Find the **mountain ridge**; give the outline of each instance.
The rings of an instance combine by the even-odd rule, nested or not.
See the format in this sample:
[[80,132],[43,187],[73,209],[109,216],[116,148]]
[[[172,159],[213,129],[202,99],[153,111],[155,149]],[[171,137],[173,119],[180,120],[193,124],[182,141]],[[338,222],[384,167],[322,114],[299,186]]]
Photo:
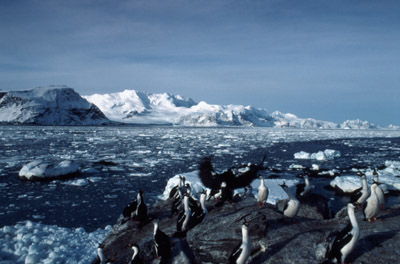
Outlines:
[[[217,127],[221,126],[246,127],[308,128],[317,129],[383,129],[367,121],[355,120],[348,120],[340,124],[328,121],[323,121],[310,118],[300,118],[293,114],[276,111],[271,113],[266,109],[240,105],[223,105],[209,104],[203,101],[197,103],[193,99],[167,93],[150,93],[133,90],[126,90],[117,93],[97,94],[82,96],[66,85],[53,85],[21,91],[0,92],[0,123],[5,124],[59,125],[111,125],[115,124],[136,125],[163,125],[201,127]],[[385,129],[400,129],[398,126],[390,125]]]

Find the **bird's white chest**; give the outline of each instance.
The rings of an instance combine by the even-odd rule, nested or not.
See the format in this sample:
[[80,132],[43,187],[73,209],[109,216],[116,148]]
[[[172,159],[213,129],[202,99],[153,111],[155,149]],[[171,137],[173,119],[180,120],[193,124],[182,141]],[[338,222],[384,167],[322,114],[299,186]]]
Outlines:
[[288,205],[285,211],[284,210],[284,215],[290,218],[292,218],[297,215],[297,213],[299,209],[299,201],[294,199],[290,199],[288,203]]
[[250,244],[248,243],[244,243],[243,245],[242,243],[241,249],[242,247],[242,251],[238,258],[236,262],[238,264],[245,264],[250,254]]

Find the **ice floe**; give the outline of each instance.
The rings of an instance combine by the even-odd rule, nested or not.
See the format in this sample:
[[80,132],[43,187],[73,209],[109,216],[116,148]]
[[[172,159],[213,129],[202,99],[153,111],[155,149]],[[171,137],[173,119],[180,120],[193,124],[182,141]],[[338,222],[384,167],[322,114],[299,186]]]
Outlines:
[[[180,179],[179,176],[184,176],[187,184],[188,182],[191,186],[192,195],[195,195],[199,193],[204,189],[208,189],[203,185],[201,181],[198,177],[198,170],[192,172],[176,175],[169,179],[163,193],[159,198],[163,200],[167,200],[170,192],[173,187],[179,184]],[[269,194],[267,202],[271,204],[276,204],[277,201],[288,198],[287,194],[283,190],[279,185],[285,181],[285,183],[289,188],[295,186],[299,181],[297,178],[295,179],[265,179],[264,182],[269,190]],[[260,185],[260,179],[256,179],[251,183],[253,195],[256,199],[258,188]],[[242,190],[236,189],[235,193],[244,191]]]
[[326,160],[331,160],[335,158],[340,157],[341,155],[340,151],[329,149],[327,149],[323,151],[319,151],[315,153],[310,153],[303,151],[298,152],[294,154],[294,158],[297,159],[307,159],[323,161]]
[[103,240],[107,233],[111,230],[111,226],[88,233],[82,228],[78,228],[72,229],[37,223],[30,221],[25,221],[12,226],[5,226],[0,229],[0,263],[30,263],[35,264],[40,263],[44,264],[57,263],[75,264],[84,263],[90,263],[96,255],[96,249],[99,243]]
[[[398,191],[400,190],[400,162],[394,161],[386,161],[385,164],[386,168],[377,171],[379,178],[379,182],[383,184],[384,189]],[[330,183],[331,186],[339,189],[346,193],[350,193],[362,186],[360,176],[345,175],[343,176],[338,176],[333,179]],[[370,186],[373,182],[373,169],[369,169],[364,172],[367,178],[368,183]]]
[[19,172],[19,177],[29,180],[39,180],[52,179],[69,175],[74,174],[79,172],[79,166],[75,161],[65,160],[58,163],[51,163],[41,160],[35,160],[23,166]]

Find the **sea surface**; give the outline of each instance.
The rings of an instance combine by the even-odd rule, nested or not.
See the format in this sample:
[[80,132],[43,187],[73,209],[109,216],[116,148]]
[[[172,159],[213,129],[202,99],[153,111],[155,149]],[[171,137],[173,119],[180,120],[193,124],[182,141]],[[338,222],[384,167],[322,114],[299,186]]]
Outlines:
[[[115,223],[123,208],[134,199],[139,188],[143,189],[145,199],[148,204],[154,203],[163,192],[168,179],[178,174],[196,171],[201,157],[212,155],[215,169],[219,171],[248,162],[259,163],[266,153],[265,166],[278,168],[286,172],[283,177],[296,177],[296,173],[287,169],[295,164],[310,167],[315,163],[325,169],[336,169],[348,175],[356,174],[351,168],[370,168],[382,166],[387,160],[400,161],[400,131],[368,130],[317,130],[295,129],[253,128],[193,128],[171,127],[50,127],[22,126],[0,126],[0,226],[13,225],[20,221],[29,220],[45,224],[71,228],[82,227],[89,232]],[[34,160],[54,161],[73,160],[79,163],[81,172],[80,179],[84,179],[85,184],[77,184],[72,180],[44,182],[32,182],[18,180],[18,173],[22,166]],[[330,149],[340,151],[341,156],[330,161],[302,160],[294,160],[294,153],[302,151],[313,153]],[[330,183],[328,179],[316,179],[320,188],[316,190],[326,196],[334,196],[333,192],[321,187]],[[393,196],[388,202],[397,203],[399,197]],[[338,206],[346,201],[337,198]]]

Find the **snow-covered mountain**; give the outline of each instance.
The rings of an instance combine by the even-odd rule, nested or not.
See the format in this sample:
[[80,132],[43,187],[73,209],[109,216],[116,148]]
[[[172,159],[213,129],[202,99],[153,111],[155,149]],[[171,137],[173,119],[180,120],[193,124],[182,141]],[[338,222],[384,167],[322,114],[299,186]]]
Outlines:
[[[47,86],[25,91],[0,92],[0,123],[7,124],[69,125],[101,125],[121,123],[134,124],[149,124],[187,126],[247,126],[270,127],[310,128],[333,129],[373,129],[378,127],[365,121],[355,120],[349,121],[339,124],[307,118],[300,118],[293,114],[276,111],[271,114],[265,109],[239,105],[217,105],[209,104],[203,101],[198,103],[189,98],[163,93],[159,94],[139,92],[132,90],[126,90],[120,93],[96,94],[82,97],[71,88],[64,86]],[[389,129],[398,129],[393,126]]]
[[46,86],[24,91],[18,91],[0,92],[0,123],[9,124],[23,124],[46,125],[103,125],[112,123],[99,109],[98,107],[88,102],[72,89],[65,86]]
[[346,121],[342,124],[337,124],[332,122],[316,120],[309,118],[300,118],[292,114],[286,114],[276,111],[271,114],[265,109],[257,108],[251,106],[233,105],[214,105],[203,102],[196,103],[192,99],[171,95],[166,93],[158,94],[138,92],[134,90],[126,90],[120,93],[102,94],[96,94],[88,96],[84,96],[88,101],[98,106],[108,118],[115,121],[127,123],[144,124],[167,124],[187,126],[249,126],[272,127],[310,128],[333,129],[367,129],[376,128],[378,127],[365,121],[356,120],[350,121]]

